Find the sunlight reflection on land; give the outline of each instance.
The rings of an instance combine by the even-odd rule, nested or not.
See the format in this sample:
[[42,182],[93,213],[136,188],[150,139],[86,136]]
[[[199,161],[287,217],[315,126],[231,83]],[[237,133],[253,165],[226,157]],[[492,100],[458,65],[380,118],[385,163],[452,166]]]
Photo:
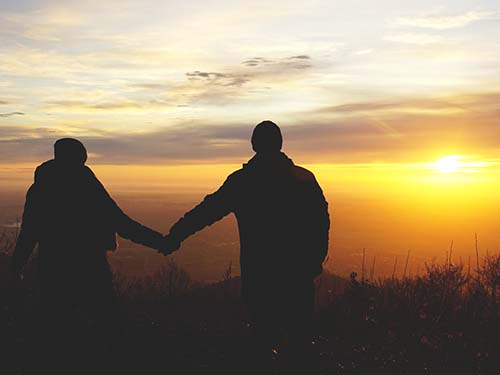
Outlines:
[[[375,275],[391,274],[396,256],[402,261],[411,249],[410,271],[423,270],[425,262],[443,259],[453,239],[455,261],[467,261],[469,255],[474,256],[474,233],[478,232],[481,253],[498,251],[500,244],[500,233],[498,229],[500,202],[498,195],[500,188],[499,161],[469,156],[458,157],[455,171],[445,173],[436,167],[436,160],[442,160],[442,155],[419,162],[347,164],[304,164],[314,172],[329,202],[332,225],[329,270],[345,275],[354,270],[360,271],[362,249],[366,248],[367,260],[371,264],[373,257],[377,256]],[[97,165],[91,167],[123,208],[135,218],[163,232],[186,211],[223,183],[228,174],[241,166],[237,164],[194,164],[174,166],[115,166]],[[187,241],[176,257],[196,279],[217,279],[231,261],[235,266],[238,261],[238,235],[234,217],[206,229]],[[32,178],[33,166],[16,169],[11,165],[0,177],[13,192],[0,194],[1,219],[4,224],[13,223],[22,211],[23,196]],[[161,259],[154,253],[123,241],[122,248],[114,256],[119,264],[131,266],[130,262],[138,262],[137,272],[155,266]]]

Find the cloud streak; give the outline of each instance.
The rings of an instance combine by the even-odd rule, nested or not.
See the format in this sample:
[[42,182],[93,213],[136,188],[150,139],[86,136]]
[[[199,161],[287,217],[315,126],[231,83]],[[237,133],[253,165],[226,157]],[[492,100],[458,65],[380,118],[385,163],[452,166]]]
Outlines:
[[17,116],[21,116],[25,115],[25,113],[16,111],[17,112],[1,113],[0,112],[0,117],[8,117]]
[[465,27],[466,26],[475,22],[486,20],[496,20],[500,19],[500,11],[469,11],[464,13],[452,15],[429,14],[427,15],[412,17],[401,17],[397,19],[397,23],[402,26],[409,26],[432,29],[441,30]]
[[[468,147],[476,153],[495,154],[500,142],[500,128],[497,103],[500,98],[500,93],[462,95],[445,98],[414,98],[401,101],[394,100],[350,103],[328,107],[306,114],[297,115],[297,121],[282,124],[286,151],[306,162],[344,162],[348,163],[369,162],[373,160],[399,161],[414,158],[430,150],[442,147]],[[153,131],[139,133],[105,132],[91,136],[78,136],[85,143],[92,154],[99,155],[90,162],[96,164],[169,164],[235,162],[242,162],[252,154],[249,141],[253,125],[239,122],[215,124],[208,121],[159,128]],[[50,153],[53,142],[60,137],[73,135],[71,130],[12,126],[0,128],[0,158],[5,161],[35,160]]]
[[398,34],[388,35],[384,37],[384,40],[388,41],[408,44],[423,45],[435,44],[441,41],[443,39],[438,35],[419,33],[406,33],[404,34]]

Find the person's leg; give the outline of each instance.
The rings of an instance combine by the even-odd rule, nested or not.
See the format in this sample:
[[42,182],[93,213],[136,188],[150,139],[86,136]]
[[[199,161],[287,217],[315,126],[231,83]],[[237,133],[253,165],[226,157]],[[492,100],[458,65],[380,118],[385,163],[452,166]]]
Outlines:
[[312,280],[307,280],[300,282],[290,282],[288,289],[282,293],[287,300],[283,302],[284,311],[283,315],[287,317],[283,320],[286,339],[286,343],[283,349],[283,358],[289,373],[310,374],[316,374],[318,365],[318,353],[314,350],[313,335],[314,294],[315,296],[314,284]]
[[278,348],[282,338],[281,327],[276,322],[276,310],[272,307],[276,304],[272,303],[273,295],[268,289],[253,287],[254,288],[245,290],[244,299],[250,322],[250,327],[252,331],[251,341],[245,356],[249,365],[247,369],[248,373],[264,373],[268,374],[273,373],[273,369],[276,365],[276,361],[278,354]]
[[114,337],[116,333],[114,318],[114,303],[112,281],[111,273],[106,264],[93,265],[93,274],[91,279],[87,277],[79,282],[80,286],[80,290],[77,307],[78,317],[75,328],[78,329],[79,344],[80,350],[78,355],[80,360],[86,362],[85,365],[89,371],[105,371],[108,364],[111,358],[111,349]]

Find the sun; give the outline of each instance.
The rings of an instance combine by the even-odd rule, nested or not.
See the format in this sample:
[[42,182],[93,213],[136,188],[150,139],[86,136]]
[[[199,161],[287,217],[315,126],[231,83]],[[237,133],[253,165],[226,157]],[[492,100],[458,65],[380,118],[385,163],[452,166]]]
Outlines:
[[440,159],[434,163],[434,166],[436,170],[442,173],[451,173],[458,172],[462,163],[460,161],[461,156],[447,156]]

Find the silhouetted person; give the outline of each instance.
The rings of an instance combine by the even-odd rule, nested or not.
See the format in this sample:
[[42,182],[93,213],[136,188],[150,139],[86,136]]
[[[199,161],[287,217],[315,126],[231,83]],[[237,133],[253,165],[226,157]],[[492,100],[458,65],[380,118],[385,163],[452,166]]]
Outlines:
[[[21,229],[14,253],[12,267],[16,273],[20,273],[34,249],[38,244],[38,279],[43,315],[43,325],[48,325],[47,340],[70,340],[74,344],[82,338],[78,335],[89,329],[104,330],[104,325],[110,320],[112,297],[112,276],[107,260],[107,251],[117,249],[116,233],[123,237],[144,245],[160,249],[163,235],[132,220],[120,209],[94,174],[86,165],[87,153],[82,143],[75,139],[65,138],[57,141],[54,145],[55,158],[36,167],[34,182],[27,192]],[[88,349],[101,344],[94,341]],[[71,343],[58,343],[64,345],[71,347]]]
[[302,360],[307,344],[314,305],[314,278],[322,272],[322,265],[328,250],[329,229],[330,225],[327,202],[312,172],[295,165],[282,151],[282,136],[279,127],[271,121],[264,121],[255,127],[251,140],[255,156],[239,170],[231,174],[217,191],[205,197],[203,201],[173,225],[167,238],[172,249],[178,248],[181,242],[196,232],[232,213],[236,215],[240,237],[240,253],[242,296],[258,332],[271,346],[283,333],[289,342],[289,351],[303,353],[296,360]]

